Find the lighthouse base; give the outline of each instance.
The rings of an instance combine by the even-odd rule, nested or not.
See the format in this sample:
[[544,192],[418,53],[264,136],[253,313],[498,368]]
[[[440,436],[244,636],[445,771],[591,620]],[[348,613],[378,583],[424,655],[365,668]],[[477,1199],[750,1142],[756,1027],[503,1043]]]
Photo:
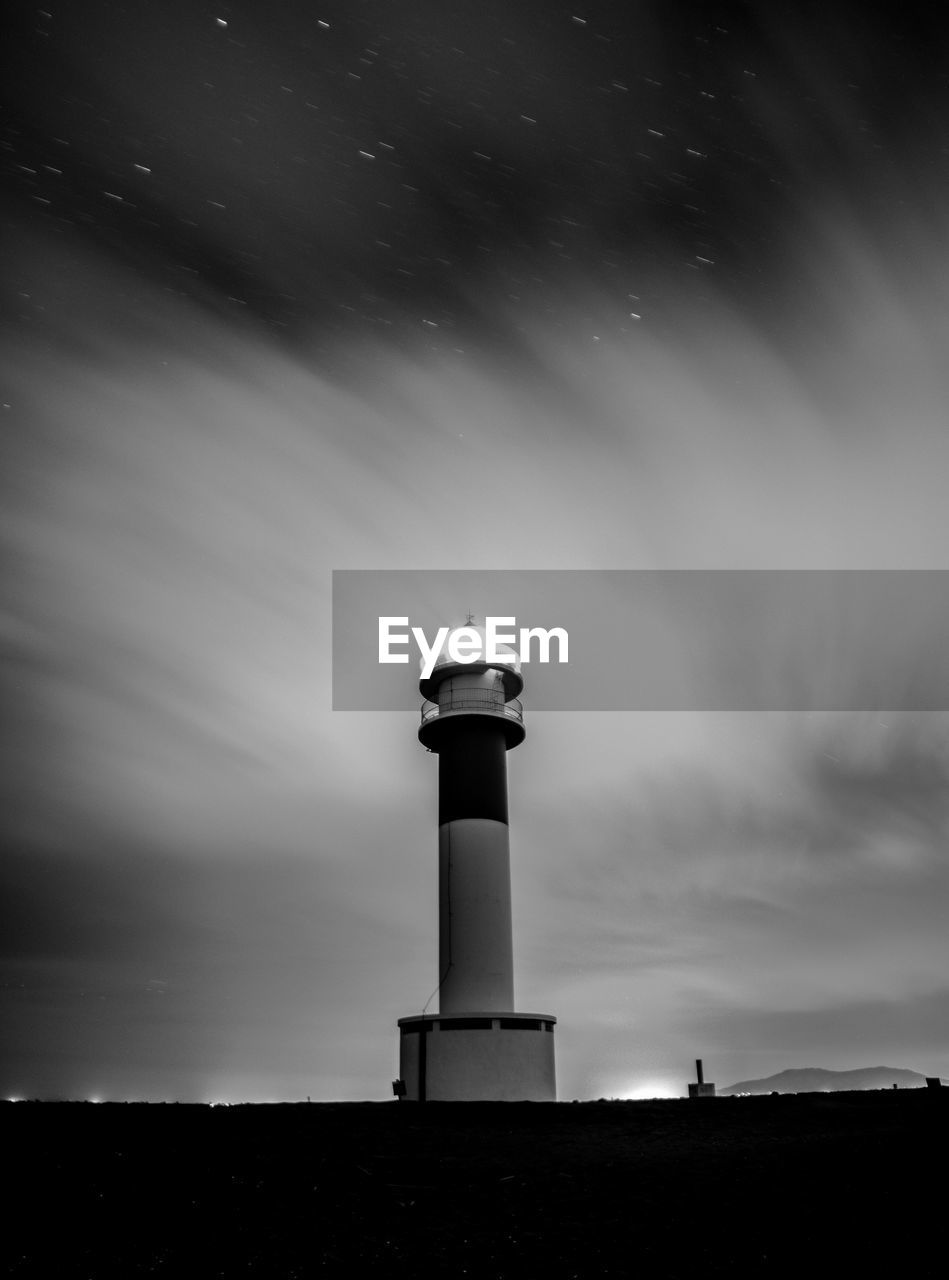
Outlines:
[[556,1101],[554,1038],[555,1018],[548,1014],[474,1012],[400,1018],[400,1078],[405,1088],[405,1101]]

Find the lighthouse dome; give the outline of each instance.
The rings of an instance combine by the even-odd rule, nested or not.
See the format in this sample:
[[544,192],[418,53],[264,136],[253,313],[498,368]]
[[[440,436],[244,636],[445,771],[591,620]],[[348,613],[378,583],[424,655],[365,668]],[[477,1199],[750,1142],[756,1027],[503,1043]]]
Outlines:
[[[502,673],[505,695],[507,699],[517,696],[523,687],[519,654],[513,647],[499,642],[493,630],[471,623],[466,623],[451,628],[442,643],[429,676],[420,680],[420,692],[427,698],[434,698],[439,685],[446,679],[466,673],[473,675],[494,669]],[[460,646],[465,656],[472,655],[470,660],[462,662],[450,651],[453,643]],[[420,661],[420,669],[425,669],[425,658]],[[507,635],[508,629],[501,627],[500,632]],[[491,652],[490,660],[486,655]]]

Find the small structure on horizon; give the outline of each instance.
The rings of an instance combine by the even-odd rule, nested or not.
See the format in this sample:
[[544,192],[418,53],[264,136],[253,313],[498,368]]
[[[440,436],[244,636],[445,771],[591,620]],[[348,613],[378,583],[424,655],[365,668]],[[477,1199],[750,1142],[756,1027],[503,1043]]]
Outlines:
[[714,1083],[706,1083],[704,1080],[703,1063],[701,1059],[696,1059],[696,1067],[697,1081],[688,1083],[688,1094],[689,1098],[707,1097],[714,1097],[716,1092],[716,1087]]

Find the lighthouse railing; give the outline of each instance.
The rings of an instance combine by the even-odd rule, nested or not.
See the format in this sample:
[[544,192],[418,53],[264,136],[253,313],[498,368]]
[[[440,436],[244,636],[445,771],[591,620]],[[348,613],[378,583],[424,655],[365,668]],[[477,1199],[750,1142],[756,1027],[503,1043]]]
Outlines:
[[421,725],[426,724],[437,718],[450,712],[463,711],[503,716],[523,725],[523,711],[521,701],[517,698],[504,702],[492,691],[484,691],[469,689],[455,691],[441,699],[439,703],[428,701],[423,702],[421,712]]

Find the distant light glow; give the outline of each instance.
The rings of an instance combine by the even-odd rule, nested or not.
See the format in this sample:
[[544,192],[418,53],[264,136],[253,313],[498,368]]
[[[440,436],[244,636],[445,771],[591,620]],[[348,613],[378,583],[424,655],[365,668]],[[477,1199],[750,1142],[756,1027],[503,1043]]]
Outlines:
[[667,1079],[657,1078],[631,1081],[625,1086],[611,1093],[610,1096],[623,1100],[644,1100],[670,1098],[678,1098],[683,1096],[683,1090],[682,1086]]

